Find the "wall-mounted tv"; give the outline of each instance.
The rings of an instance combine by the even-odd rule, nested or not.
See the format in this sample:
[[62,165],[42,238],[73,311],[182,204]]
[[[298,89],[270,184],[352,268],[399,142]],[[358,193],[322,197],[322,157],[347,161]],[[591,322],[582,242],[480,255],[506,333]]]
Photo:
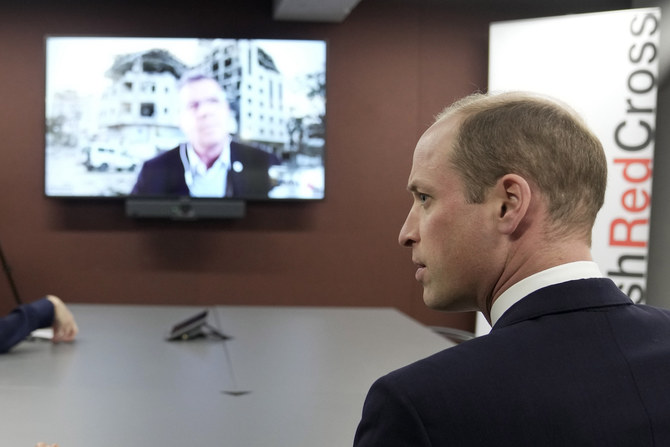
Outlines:
[[77,36],[46,36],[45,41],[46,66],[45,105],[45,192],[47,197],[70,198],[112,198],[158,200],[236,199],[245,201],[270,200],[317,200],[325,197],[326,42],[321,40],[168,38]]

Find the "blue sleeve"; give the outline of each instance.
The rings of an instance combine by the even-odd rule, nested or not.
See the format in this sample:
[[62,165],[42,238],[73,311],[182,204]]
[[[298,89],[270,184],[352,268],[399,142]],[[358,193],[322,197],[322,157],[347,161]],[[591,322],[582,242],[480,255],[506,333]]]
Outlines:
[[19,306],[8,315],[0,319],[0,353],[6,353],[15,345],[21,341],[33,331],[37,329],[52,326],[54,317],[54,308],[52,303],[47,298],[43,298],[37,301]]

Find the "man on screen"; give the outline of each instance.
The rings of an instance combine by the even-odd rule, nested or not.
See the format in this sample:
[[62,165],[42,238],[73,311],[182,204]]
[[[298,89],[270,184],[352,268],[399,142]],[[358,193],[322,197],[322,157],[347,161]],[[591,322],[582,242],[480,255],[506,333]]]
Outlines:
[[278,164],[278,160],[271,154],[259,149],[232,141],[230,131],[232,120],[230,108],[224,92],[216,80],[197,72],[186,72],[179,83],[180,127],[187,138],[186,142],[145,162],[131,191],[132,195],[159,196],[169,195],[176,196],[211,197],[266,198],[273,185],[268,172],[271,165]]

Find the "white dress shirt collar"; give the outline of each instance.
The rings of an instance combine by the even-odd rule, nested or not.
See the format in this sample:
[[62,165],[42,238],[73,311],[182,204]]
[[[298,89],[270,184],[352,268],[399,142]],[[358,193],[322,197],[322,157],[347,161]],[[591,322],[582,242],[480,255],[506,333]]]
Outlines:
[[228,141],[224,146],[223,150],[212,166],[208,168],[195,151],[191,144],[186,144],[182,146],[182,159],[185,169],[184,173],[186,182],[190,195],[194,197],[224,197],[226,194],[226,190],[228,171],[230,163],[230,142]]
[[591,261],[577,261],[553,267],[543,271],[534,274],[518,282],[505,291],[493,302],[491,310],[491,326],[494,326],[500,317],[513,305],[531,293],[541,288],[560,283],[572,280],[592,278],[599,278],[603,276],[597,264]]
[[[190,169],[192,170],[193,174],[205,175],[208,169],[205,163],[200,158],[191,144],[186,145]],[[224,144],[222,152],[209,169],[223,167],[227,168],[230,161],[230,144]]]

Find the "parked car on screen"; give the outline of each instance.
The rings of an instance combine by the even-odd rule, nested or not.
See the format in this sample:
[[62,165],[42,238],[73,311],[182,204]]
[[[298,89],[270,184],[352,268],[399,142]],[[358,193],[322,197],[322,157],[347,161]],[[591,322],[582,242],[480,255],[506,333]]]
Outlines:
[[138,164],[137,160],[126,152],[118,150],[114,148],[104,147],[94,147],[86,149],[86,157],[84,164],[89,171],[107,171],[111,170],[120,171],[131,171],[135,170]]

